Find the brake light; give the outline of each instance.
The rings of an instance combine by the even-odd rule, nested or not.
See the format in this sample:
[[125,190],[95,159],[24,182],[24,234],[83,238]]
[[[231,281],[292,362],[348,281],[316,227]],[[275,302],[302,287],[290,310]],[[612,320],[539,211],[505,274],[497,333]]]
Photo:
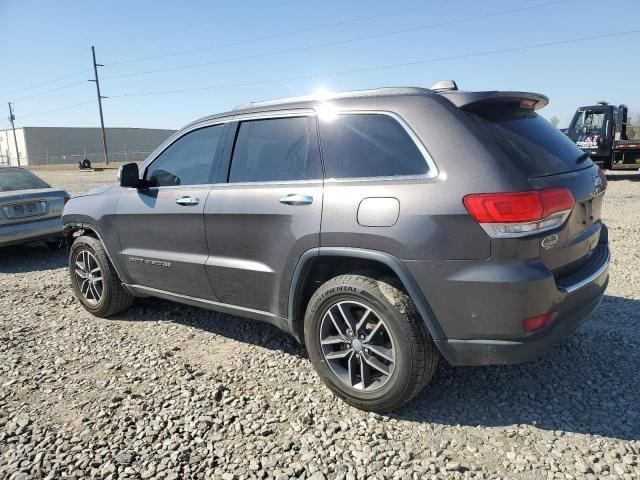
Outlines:
[[573,196],[570,190],[566,188],[550,188],[550,189],[522,192],[472,194],[464,197],[463,202],[466,208],[472,216],[491,237],[516,237],[544,231],[554,228],[564,223],[575,203]]
[[550,312],[545,314],[531,317],[525,319],[522,323],[523,329],[525,332],[529,332],[540,329],[546,326],[555,315]]

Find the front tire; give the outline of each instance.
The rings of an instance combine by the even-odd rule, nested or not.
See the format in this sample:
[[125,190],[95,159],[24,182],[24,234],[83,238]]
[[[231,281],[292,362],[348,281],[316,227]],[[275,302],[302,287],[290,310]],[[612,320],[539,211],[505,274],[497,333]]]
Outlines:
[[133,302],[133,296],[124,290],[115,269],[111,263],[102,244],[98,239],[88,236],[80,236],[71,246],[69,258],[69,269],[72,286],[76,296],[85,309],[97,317],[105,318],[125,310],[130,307]]
[[311,362],[325,384],[339,397],[352,406],[367,411],[383,412],[397,409],[417,395],[428,383],[436,370],[439,353],[411,299],[404,291],[388,282],[360,275],[341,275],[326,282],[313,295],[308,305],[305,317],[305,341]]

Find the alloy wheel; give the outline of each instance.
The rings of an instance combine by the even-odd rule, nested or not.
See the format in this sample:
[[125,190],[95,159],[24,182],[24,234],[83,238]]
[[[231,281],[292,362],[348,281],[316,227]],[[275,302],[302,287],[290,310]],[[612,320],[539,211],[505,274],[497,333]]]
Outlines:
[[81,250],[76,257],[74,272],[77,285],[80,292],[87,304],[91,305],[95,305],[99,303],[103,294],[103,281],[102,272],[95,256],[89,250]]
[[383,387],[391,378],[395,365],[395,348],[389,329],[381,317],[369,307],[360,302],[350,301],[343,301],[333,304],[326,312],[320,325],[320,340],[323,356],[333,372],[341,382],[351,388],[362,391],[373,391]]

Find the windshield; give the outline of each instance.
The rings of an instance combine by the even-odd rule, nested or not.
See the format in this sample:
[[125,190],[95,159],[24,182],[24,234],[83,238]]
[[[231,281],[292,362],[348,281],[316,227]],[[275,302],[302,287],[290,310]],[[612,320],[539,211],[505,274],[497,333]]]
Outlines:
[[605,121],[605,113],[603,112],[585,110],[579,112],[574,126],[571,133],[572,133],[571,137],[577,141],[575,142],[587,143],[597,145],[598,141],[602,134]]
[[0,192],[34,189],[49,188],[50,186],[29,171],[18,168],[0,168]]
[[569,138],[554,127],[545,119],[534,112],[510,109],[506,106],[490,105],[469,115],[495,142],[516,165],[529,176],[542,176],[559,174],[592,166],[592,160],[583,158],[583,152]]

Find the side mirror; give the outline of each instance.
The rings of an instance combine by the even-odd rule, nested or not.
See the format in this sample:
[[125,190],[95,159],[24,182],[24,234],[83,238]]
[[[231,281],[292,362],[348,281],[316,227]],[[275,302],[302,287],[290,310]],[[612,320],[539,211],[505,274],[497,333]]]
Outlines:
[[118,173],[118,177],[121,187],[138,188],[140,185],[139,172],[138,167],[136,163],[129,163],[124,165],[120,166]]

